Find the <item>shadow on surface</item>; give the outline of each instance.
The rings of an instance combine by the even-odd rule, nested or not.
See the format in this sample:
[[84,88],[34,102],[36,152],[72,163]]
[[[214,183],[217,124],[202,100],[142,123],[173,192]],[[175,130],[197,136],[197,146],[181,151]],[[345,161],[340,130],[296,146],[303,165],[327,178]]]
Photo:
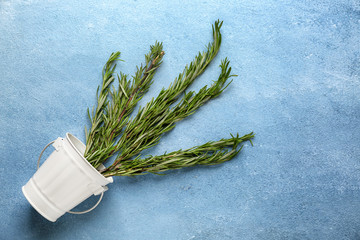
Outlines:
[[[110,209],[108,206],[114,203],[114,193],[117,191],[123,191],[123,187],[130,188],[137,188],[148,182],[159,183],[163,181],[167,181],[171,178],[180,178],[184,174],[202,169],[201,173],[211,172],[223,166],[220,165],[216,165],[214,166],[198,166],[177,170],[168,171],[165,175],[161,176],[150,174],[133,177],[117,177],[109,190],[105,195],[99,206],[91,212],[83,215],[75,215],[67,213],[62,216],[55,222],[50,222],[42,216],[28,203],[24,207],[24,211],[25,232],[30,233],[27,237],[31,239],[59,239],[66,238],[66,236],[72,236],[74,239],[81,236],[84,237],[84,228],[90,228],[91,230],[87,232],[101,232],[109,222],[98,221],[98,219],[104,219],[104,215],[108,214]],[[72,210],[75,211],[82,211],[91,208],[98,200],[99,196],[91,196],[91,197]],[[118,230],[121,226],[117,225]],[[91,237],[91,235],[86,237]]]
[[26,217],[28,218],[27,224],[28,223],[27,227],[30,228],[25,232],[30,232],[32,237],[34,237],[37,239],[50,239],[56,236],[59,232],[60,231],[67,231],[66,226],[62,221],[59,221],[54,223],[49,221],[44,218],[33,208],[29,205],[29,206],[26,211],[27,211]]
[[[62,216],[55,222],[51,222],[46,219],[42,216],[29,204],[25,210],[25,225],[28,229],[25,231],[31,233],[29,237],[32,239],[56,239],[71,235],[76,238],[78,234],[82,231],[84,226],[94,226],[92,222],[96,222],[98,215],[101,210],[101,206],[89,213],[81,215],[75,215],[66,213]],[[72,210],[75,211],[82,211],[91,207],[97,202],[99,196],[93,196],[88,199]],[[101,204],[106,204],[106,200],[104,198]],[[103,227],[101,223],[97,225],[100,229]]]

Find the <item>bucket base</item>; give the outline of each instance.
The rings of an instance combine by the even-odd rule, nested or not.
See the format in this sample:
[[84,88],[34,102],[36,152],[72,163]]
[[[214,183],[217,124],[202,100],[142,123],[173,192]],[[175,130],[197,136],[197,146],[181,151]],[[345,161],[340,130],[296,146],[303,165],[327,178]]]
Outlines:
[[32,178],[31,178],[26,185],[22,187],[22,191],[24,195],[28,201],[36,211],[48,220],[52,222],[55,222],[58,218],[60,216],[64,214],[65,212],[53,207],[52,208],[53,204],[48,201],[39,190]]

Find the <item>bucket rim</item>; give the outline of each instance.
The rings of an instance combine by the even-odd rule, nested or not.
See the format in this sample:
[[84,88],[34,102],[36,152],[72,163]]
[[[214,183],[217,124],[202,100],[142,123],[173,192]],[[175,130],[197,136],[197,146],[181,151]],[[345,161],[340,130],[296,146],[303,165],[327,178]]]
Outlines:
[[100,173],[97,169],[92,166],[79,150],[75,145],[73,141],[75,141],[79,144],[85,147],[86,147],[84,143],[72,134],[68,132],[66,133],[66,137],[68,141],[72,147],[84,161],[88,166],[92,168],[95,173],[100,176],[104,179],[110,183],[113,183],[113,178],[111,177],[107,177],[107,178]]

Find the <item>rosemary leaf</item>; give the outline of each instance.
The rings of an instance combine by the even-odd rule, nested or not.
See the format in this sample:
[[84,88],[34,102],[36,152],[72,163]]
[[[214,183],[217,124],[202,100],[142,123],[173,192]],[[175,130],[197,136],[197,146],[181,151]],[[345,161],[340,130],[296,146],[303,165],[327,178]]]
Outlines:
[[[155,72],[160,67],[164,53],[162,49],[162,43],[157,42],[150,47],[150,52],[145,55],[145,64],[138,66],[134,76],[130,77],[121,72],[115,76],[115,62],[119,60],[120,52],[112,53],[104,67],[102,73],[103,83],[96,91],[97,103],[96,108],[87,111],[91,124],[91,129],[85,128],[86,138],[86,150],[84,156],[96,169],[113,155],[117,154],[115,161],[108,167],[99,171],[105,176],[128,176],[141,175],[149,173],[160,174],[165,171],[198,165],[210,165],[222,163],[230,160],[236,156],[242,148],[241,142],[248,141],[252,144],[253,132],[239,138],[239,134],[230,138],[207,142],[202,145],[185,150],[180,150],[158,156],[152,156],[142,159],[140,153],[144,150],[158,144],[163,134],[174,128],[176,123],[192,114],[208,101],[220,95],[231,82],[230,78],[236,76],[231,73],[230,61],[226,58],[221,61],[219,78],[210,86],[205,86],[198,91],[185,92],[188,87],[202,74],[218,53],[221,43],[221,30],[222,22],[218,20],[212,27],[213,41],[207,45],[206,51],[198,53],[190,64],[186,65],[185,68],[171,84],[168,88],[163,88],[157,97],[151,99],[145,106],[140,107],[136,116],[130,119],[130,115],[139,101],[151,86]],[[112,84],[116,78],[118,82],[117,90]]]
[[[122,73],[117,76],[119,87],[117,90],[113,88],[109,91],[109,86],[114,80],[113,74],[116,65],[108,64],[118,60],[111,55],[104,70],[103,85],[102,89],[106,88],[106,91],[101,90],[98,99],[98,107],[103,106],[96,117],[102,121],[92,121],[92,127],[88,133],[85,156],[88,161],[96,168],[119,150],[115,142],[116,137],[120,135],[123,127],[127,124],[129,116],[143,96],[148,90],[152,83],[155,72],[162,62],[162,57],[164,53],[162,50],[162,43],[157,42],[150,47],[150,51],[145,57],[145,65],[138,67],[136,72],[130,81],[128,76]],[[108,99],[110,95],[110,101]]]
[[[110,168],[114,168],[118,163],[125,159],[129,159],[143,150],[148,148],[157,144],[162,134],[170,130],[175,127],[174,123],[180,120],[195,110],[197,108],[189,108],[188,113],[179,118],[175,115],[187,107],[185,106],[176,110],[171,110],[170,106],[178,100],[180,96],[206,68],[218,53],[221,43],[221,36],[220,29],[223,23],[217,20],[213,26],[213,42],[209,43],[206,51],[198,54],[195,58],[183,71],[167,89],[162,89],[158,96],[154,99],[147,103],[145,107],[141,107],[136,117],[128,123],[122,136],[117,144],[121,150],[118,154],[117,159]],[[204,91],[195,96],[198,96],[192,100],[195,102],[200,99],[208,93]],[[218,82],[218,85],[221,85],[223,81],[228,79],[223,77],[224,73],[222,71],[221,78]],[[223,71],[228,69],[228,63],[221,67]],[[204,103],[199,103],[198,107]],[[211,98],[210,96],[207,100]]]
[[143,175],[149,173],[157,174],[165,171],[200,165],[213,165],[222,163],[232,159],[241,151],[243,144],[239,148],[240,143],[250,140],[255,136],[252,132],[241,137],[237,135],[227,139],[222,139],[218,141],[211,141],[199,146],[184,150],[180,150],[158,156],[151,156],[147,158],[141,159],[139,157],[132,160],[123,161],[113,170],[109,170],[102,173],[105,176],[128,176]]

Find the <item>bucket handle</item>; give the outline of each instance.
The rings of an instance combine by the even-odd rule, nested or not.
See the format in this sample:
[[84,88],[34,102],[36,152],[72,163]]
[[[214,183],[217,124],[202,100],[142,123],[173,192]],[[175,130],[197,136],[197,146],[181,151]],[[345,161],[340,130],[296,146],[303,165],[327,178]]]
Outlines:
[[[95,205],[89,209],[84,211],[77,212],[73,211],[67,211],[68,213],[75,214],[84,214],[89,212],[93,210],[98,206],[102,199],[104,194],[104,192],[101,192],[100,198],[99,199]],[[46,149],[52,144],[57,140],[55,140],[46,145],[40,154],[39,158],[37,162],[37,169],[39,169],[40,165],[40,161],[43,154]]]

